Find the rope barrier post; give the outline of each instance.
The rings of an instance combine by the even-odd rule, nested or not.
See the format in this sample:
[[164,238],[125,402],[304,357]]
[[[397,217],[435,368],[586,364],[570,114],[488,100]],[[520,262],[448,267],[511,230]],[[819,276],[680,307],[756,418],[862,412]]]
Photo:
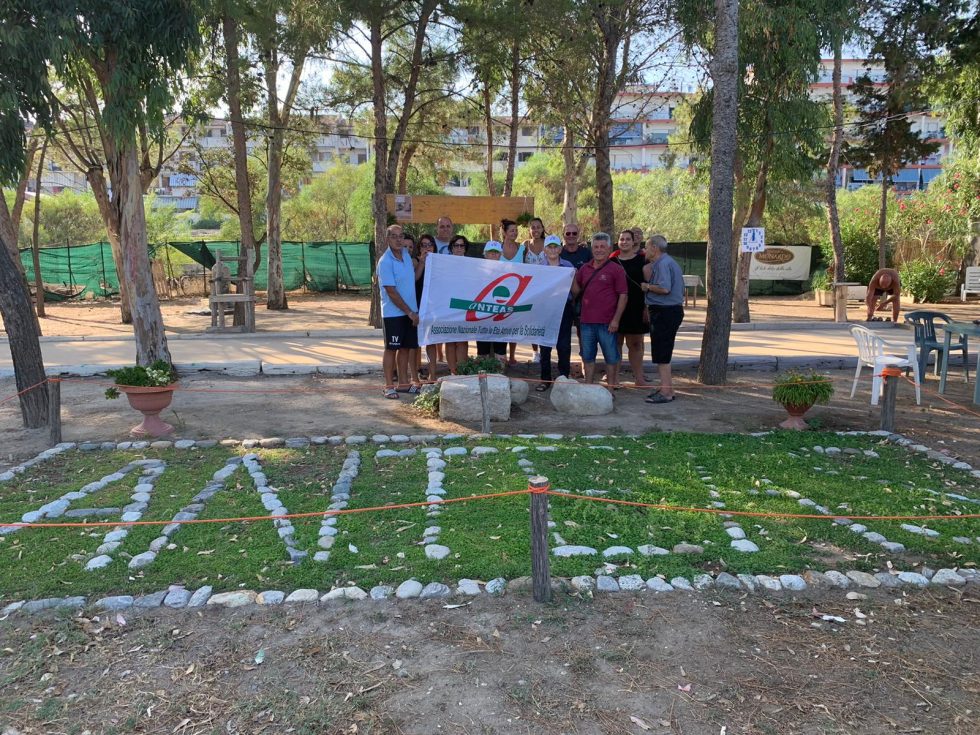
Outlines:
[[898,385],[901,375],[901,371],[897,368],[891,367],[887,367],[882,370],[884,382],[883,395],[881,407],[880,429],[884,431],[895,432],[895,413]]
[[61,392],[60,387],[60,380],[56,379],[50,379],[47,384],[48,396],[48,409],[49,407],[48,420],[50,433],[49,440],[52,447],[62,442]]
[[482,433],[486,434],[490,434],[490,419],[489,396],[487,378],[487,374],[485,370],[480,370],[478,375],[479,379],[480,395],[482,410]]
[[530,492],[530,520],[531,542],[532,586],[535,601],[543,603],[552,601],[550,571],[548,514],[548,490],[550,486],[547,478],[542,476],[529,477],[528,488]]

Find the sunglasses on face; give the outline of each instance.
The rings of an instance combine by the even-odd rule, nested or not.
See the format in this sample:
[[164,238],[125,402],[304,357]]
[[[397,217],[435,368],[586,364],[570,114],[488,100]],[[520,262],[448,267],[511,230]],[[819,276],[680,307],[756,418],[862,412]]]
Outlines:
[[566,232],[565,235],[567,237],[573,237],[578,236],[579,233],[577,232]]
[[466,247],[464,243],[454,243],[450,245],[453,248],[464,248]]

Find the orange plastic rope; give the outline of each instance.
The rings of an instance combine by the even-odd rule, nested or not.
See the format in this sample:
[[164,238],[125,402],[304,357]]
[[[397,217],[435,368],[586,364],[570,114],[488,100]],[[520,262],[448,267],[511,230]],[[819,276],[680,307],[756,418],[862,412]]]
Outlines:
[[37,384],[32,386],[12,395],[6,397],[0,400],[0,404],[2,404],[13,399],[42,386],[55,379],[47,379]]
[[530,489],[440,500],[352,509],[332,510],[271,516],[222,518],[216,519],[197,519],[185,521],[161,520],[163,521],[97,522],[65,523],[0,523],[0,527],[5,526],[23,528],[29,527],[40,528],[61,528],[152,525],[221,523],[330,516],[419,507],[441,504],[446,504],[493,498],[530,494]]
[[[956,408],[979,418],[980,418],[980,413],[974,411],[949,399],[937,392],[924,387],[920,384],[919,386],[921,390],[938,398],[944,402]],[[914,381],[905,376],[901,376],[907,381],[913,385],[915,385]]]
[[980,514],[966,514],[954,516],[946,515],[873,516],[805,514],[779,513],[736,511],[725,509],[684,507],[661,504],[653,504],[599,497],[547,491],[549,495],[558,497],[571,498],[639,507],[651,508],[660,510],[756,517],[779,518],[796,518],[833,520],[837,519],[864,520],[949,520],[980,518]]

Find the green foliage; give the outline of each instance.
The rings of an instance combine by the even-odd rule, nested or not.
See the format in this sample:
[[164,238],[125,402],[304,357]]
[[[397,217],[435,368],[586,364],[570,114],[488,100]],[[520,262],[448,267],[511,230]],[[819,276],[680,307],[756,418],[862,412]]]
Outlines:
[[499,374],[503,373],[503,369],[500,363],[493,355],[480,357],[468,356],[465,361],[458,363],[458,374],[463,375],[472,375],[477,374],[482,370],[488,373],[495,373]]
[[[116,385],[139,387],[163,387],[177,381],[178,375],[174,367],[163,359],[157,359],[148,368],[140,365],[105,371],[107,375],[113,378]],[[105,391],[105,398],[114,399],[119,397],[119,391],[115,388],[110,388]]]
[[810,286],[811,290],[816,291],[828,291],[832,290],[831,283],[831,279],[829,273],[825,270],[821,270],[812,275]]
[[772,397],[774,401],[783,405],[792,405],[797,406],[823,404],[828,403],[834,394],[834,384],[829,376],[819,374],[813,370],[800,370],[790,369],[779,376],[773,381]]
[[[89,192],[76,193],[70,190],[65,190],[56,195],[43,195],[40,199],[39,243],[41,247],[63,247],[67,245],[80,245],[107,240],[108,236],[103,219],[94,196]],[[34,208],[36,199],[30,199],[25,204],[20,223],[19,246],[24,248],[32,245]]]
[[440,384],[436,384],[432,386],[425,386],[422,391],[412,403],[412,407],[420,414],[432,417],[438,416],[439,410],[439,392]]
[[285,201],[283,206],[284,233],[286,238],[306,241],[357,240],[371,236],[370,207],[365,212],[359,204],[364,198],[358,198],[359,189],[373,187],[373,166],[367,164],[353,166],[345,162],[337,162],[329,167],[324,173],[314,178],[311,184],[304,186],[297,196]]
[[943,261],[941,257],[930,257],[926,256],[902,263],[899,271],[901,279],[902,289],[913,297],[915,303],[939,303],[945,294],[951,291],[956,284],[957,276],[957,270],[954,264]]
[[201,216],[191,224],[192,229],[201,230],[219,230],[222,224],[222,219],[211,217]]
[[170,241],[186,240],[190,235],[191,227],[190,223],[191,213],[179,214],[174,204],[157,204],[156,196],[152,194],[144,199],[147,233],[147,241],[152,244],[163,243]]

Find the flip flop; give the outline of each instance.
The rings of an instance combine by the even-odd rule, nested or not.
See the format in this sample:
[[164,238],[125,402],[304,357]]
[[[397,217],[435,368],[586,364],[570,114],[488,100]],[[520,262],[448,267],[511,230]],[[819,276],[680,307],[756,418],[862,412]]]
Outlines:
[[535,387],[535,391],[538,392],[545,392],[548,388],[549,386],[545,383],[540,383]]
[[397,392],[395,388],[384,388],[383,394],[386,399],[392,400],[396,400],[401,399]]
[[407,391],[407,393],[412,395],[417,394],[421,391],[421,385],[412,383]]
[[660,395],[660,388],[656,389],[646,396],[647,400],[648,399],[652,398],[658,395]]
[[674,395],[669,398],[658,392],[655,395],[649,396],[644,401],[651,404],[661,404],[673,402],[675,399]]
[[509,367],[515,367],[519,364],[517,360],[516,359],[512,359],[507,361],[507,363]]

